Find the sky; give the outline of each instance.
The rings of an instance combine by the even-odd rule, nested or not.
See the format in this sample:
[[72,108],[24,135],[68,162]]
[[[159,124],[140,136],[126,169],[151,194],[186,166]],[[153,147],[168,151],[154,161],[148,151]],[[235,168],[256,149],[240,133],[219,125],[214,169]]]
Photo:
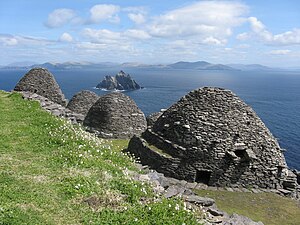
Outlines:
[[95,0],[0,0],[0,66],[20,61],[28,61],[37,63],[50,62],[82,61],[97,62],[136,62],[150,64],[170,63],[180,61],[205,61],[226,64],[232,63],[251,64],[263,64],[268,66],[285,67],[300,67],[300,0],[268,0],[220,1],[194,1],[174,0],[170,1],[156,0],[109,0],[105,1]]

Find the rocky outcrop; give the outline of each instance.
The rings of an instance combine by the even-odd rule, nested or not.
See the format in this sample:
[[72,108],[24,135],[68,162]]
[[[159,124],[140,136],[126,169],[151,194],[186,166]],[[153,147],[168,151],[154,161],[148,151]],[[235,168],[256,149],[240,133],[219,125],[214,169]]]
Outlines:
[[108,94],[100,97],[98,101],[91,107],[84,121],[84,126],[87,126],[89,131],[97,133],[97,135],[103,138],[117,138],[124,139],[132,137],[134,135],[138,135],[142,133],[146,128],[146,121],[145,117],[143,113],[137,106],[133,100],[129,97],[121,93],[115,92]]
[[17,84],[14,89],[16,91],[22,91],[35,93],[48,99],[53,102],[54,102],[63,106],[66,106],[67,101],[66,100],[61,90],[54,77],[47,69],[41,68],[33,68],[27,73],[21,79]]
[[99,96],[95,93],[91,91],[87,90],[83,90],[74,95],[67,105],[67,108],[74,112],[81,114],[85,116],[86,116],[89,110],[92,106],[99,98]]
[[286,185],[291,185],[293,177],[288,177],[288,169],[281,149],[277,141],[252,109],[233,93],[228,90],[206,87],[191,92],[183,97],[160,116],[152,127],[148,128],[140,137],[136,136],[131,139],[128,147],[128,151],[140,158],[141,162],[168,176],[193,182],[204,183],[213,186],[248,187],[255,187],[277,189],[283,188],[283,182],[286,181]]
[[118,74],[113,77],[114,76],[105,76],[104,80],[99,83],[96,87],[98,88],[102,88],[108,90],[134,90],[142,88],[140,86],[140,85],[135,82],[136,81],[132,79],[130,75],[125,73],[122,71],[121,70]]

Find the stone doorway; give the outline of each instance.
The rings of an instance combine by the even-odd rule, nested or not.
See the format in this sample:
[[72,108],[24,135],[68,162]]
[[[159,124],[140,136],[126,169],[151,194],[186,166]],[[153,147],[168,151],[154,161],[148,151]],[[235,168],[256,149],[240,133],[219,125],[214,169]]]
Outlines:
[[197,169],[196,174],[195,182],[200,183],[207,184],[208,186],[210,179],[211,175],[211,171],[203,170],[198,170]]

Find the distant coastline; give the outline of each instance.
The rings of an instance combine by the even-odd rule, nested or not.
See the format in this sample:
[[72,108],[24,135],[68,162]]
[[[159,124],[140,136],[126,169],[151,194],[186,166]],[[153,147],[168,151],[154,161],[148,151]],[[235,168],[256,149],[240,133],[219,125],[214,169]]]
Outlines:
[[45,68],[51,70],[63,70],[82,69],[86,69],[90,70],[95,69],[114,68],[125,69],[131,68],[136,69],[140,68],[143,69],[161,69],[166,70],[170,69],[187,70],[197,70],[236,71],[295,71],[299,71],[300,68],[274,68],[259,64],[216,64],[204,61],[188,62],[181,61],[170,64],[154,64],[132,63],[124,63],[102,62],[97,63],[89,62],[68,62],[60,63],[48,62],[40,64],[36,63],[28,63],[22,62],[12,63],[8,65],[4,66],[0,66],[0,69],[5,70],[28,70],[36,67],[40,67]]

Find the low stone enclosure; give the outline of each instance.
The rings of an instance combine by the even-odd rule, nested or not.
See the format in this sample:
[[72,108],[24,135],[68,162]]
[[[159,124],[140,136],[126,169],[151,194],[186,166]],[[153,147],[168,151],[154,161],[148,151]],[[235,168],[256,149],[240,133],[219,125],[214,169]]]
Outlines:
[[168,176],[192,182],[204,183],[211,186],[230,187],[255,187],[273,189],[283,189],[293,195],[298,185],[296,174],[289,170],[281,149],[277,141],[252,109],[233,93],[228,90],[205,87],[191,92],[182,98],[157,118],[156,122],[151,121],[146,131],[140,136],[134,136],[130,141],[127,151],[139,158],[142,164],[147,164],[152,168]]

